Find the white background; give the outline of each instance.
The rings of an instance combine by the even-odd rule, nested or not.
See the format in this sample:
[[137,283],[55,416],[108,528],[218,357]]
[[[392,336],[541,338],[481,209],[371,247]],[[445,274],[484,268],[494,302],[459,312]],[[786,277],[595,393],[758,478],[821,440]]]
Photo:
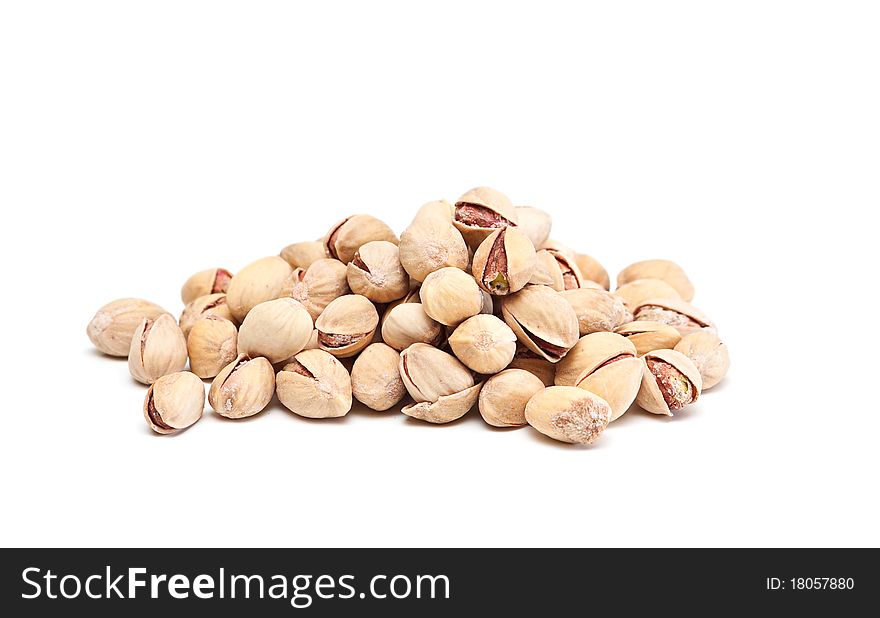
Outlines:
[[[846,2],[500,3],[478,2],[200,3],[195,2],[5,2],[0,13],[0,181],[3,336],[0,443],[0,545],[197,546],[880,546],[877,503],[878,441],[876,290],[880,154],[880,21],[875,3]],[[475,413],[450,426],[428,426],[402,416],[357,410],[341,421],[300,419],[277,404],[248,422],[229,422],[209,413],[189,431],[172,438],[151,435],[141,415],[144,388],[130,379],[125,363],[93,352],[84,330],[97,307],[119,296],[146,296],[178,314],[180,285],[191,272],[218,265],[235,270],[294,241],[319,238],[335,220],[357,212],[373,212],[401,232],[422,202],[452,198],[481,183],[554,214],[557,239],[598,257],[613,274],[634,260],[666,256],[684,265],[698,288],[695,303],[714,318],[731,350],[733,366],[727,381],[671,421],[632,411],[588,450],[551,443],[531,430],[493,431]]]

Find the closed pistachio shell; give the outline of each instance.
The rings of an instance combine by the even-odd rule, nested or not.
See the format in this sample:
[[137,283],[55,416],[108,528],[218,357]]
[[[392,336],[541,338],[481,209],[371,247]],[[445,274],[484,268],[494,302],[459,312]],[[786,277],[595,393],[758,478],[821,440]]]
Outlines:
[[329,257],[323,242],[319,241],[310,241],[295,243],[287,246],[281,251],[280,256],[294,268],[302,268],[306,269],[318,260]]
[[179,325],[185,336],[188,336],[194,325],[200,320],[209,316],[213,316],[232,321],[234,320],[231,312],[228,307],[226,294],[220,293],[203,296],[198,298],[189,303],[184,309],[179,319]]
[[531,206],[517,206],[515,210],[517,217],[518,227],[530,240],[534,247],[540,247],[548,240],[552,226],[552,220],[549,214],[542,210]]
[[185,368],[187,361],[186,339],[174,318],[167,314],[162,314],[156,318],[143,320],[135,332],[131,342],[128,359],[130,373],[137,380],[145,384],[152,384],[162,376],[181,371]]
[[151,429],[160,434],[172,434],[191,426],[199,420],[203,414],[205,401],[205,387],[197,376],[189,372],[178,372],[162,376],[149,388],[144,401],[144,416]]
[[438,322],[447,326],[456,326],[468,318],[480,313],[483,308],[484,300],[479,287],[472,276],[457,268],[447,267],[431,273],[425,280],[420,289],[420,295],[424,310],[430,317]]
[[346,358],[356,355],[371,343],[378,324],[379,318],[375,306],[363,296],[353,294],[340,297],[331,302],[317,320],[315,326],[319,332],[319,344],[323,350],[339,358]]
[[253,308],[244,319],[239,330],[238,341],[238,353],[253,357],[261,356],[266,358],[272,363],[278,363],[299,353],[307,344],[311,336],[314,324],[307,310],[297,301],[291,298],[281,298],[261,303]]
[[600,285],[604,290],[610,290],[610,279],[606,270],[601,263],[589,255],[575,252],[575,261],[584,279],[592,281]]
[[208,399],[213,411],[227,418],[237,419],[253,416],[261,411],[269,404],[275,391],[275,373],[270,362],[263,357],[251,358],[245,355],[240,355],[215,377],[210,387]]
[[222,293],[226,292],[233,275],[228,270],[220,268],[214,268],[198,272],[191,276],[184,284],[181,291],[181,297],[184,304],[188,304],[197,298],[211,294]]
[[517,338],[513,331],[500,319],[492,315],[478,315],[470,318],[457,327],[449,339],[449,343],[456,357],[469,368],[478,373],[488,375],[498,373],[510,364],[515,354]]
[[457,393],[474,386],[473,376],[467,368],[457,359],[451,355],[426,344],[416,343],[405,350],[400,354],[399,372],[406,389],[416,402],[436,402],[439,398]]
[[282,288],[282,295],[297,300],[307,309],[313,320],[317,319],[330,303],[337,298],[352,293],[347,282],[347,266],[338,260],[326,258],[317,260],[306,269],[300,268],[295,269],[285,282]]
[[554,240],[548,240],[541,248],[549,252],[555,259],[562,275],[564,290],[578,289],[584,286],[585,279],[582,274],[576,260],[576,253],[568,247]]
[[237,322],[241,322],[250,310],[255,306],[263,302],[281,297],[283,285],[294,269],[283,259],[277,256],[270,256],[256,261],[242,269],[232,278],[227,291],[227,303],[232,316]]
[[640,407],[653,414],[672,416],[674,412],[698,400],[702,390],[702,381],[699,371],[691,360],[683,354],[674,350],[656,350],[643,356],[645,362],[641,386],[636,401]]
[[647,321],[634,321],[618,327],[615,331],[628,339],[635,345],[638,355],[642,356],[648,352],[661,349],[673,349],[682,338],[680,333],[671,326],[657,322]]
[[547,360],[555,363],[559,361],[578,340],[579,333],[578,320],[573,308],[559,293],[546,286],[527,286],[522,290],[505,298],[502,305],[503,318],[524,345]]
[[654,321],[669,325],[677,329],[682,336],[704,329],[716,332],[714,324],[700,311],[687,302],[676,298],[670,299],[659,299],[655,298],[643,301],[633,312],[635,321]]
[[489,378],[484,384],[479,397],[479,411],[483,419],[490,425],[497,427],[514,427],[526,425],[525,410],[528,401],[538,392],[544,389],[545,385],[539,378],[524,370],[518,369],[507,369]]
[[482,384],[478,384],[456,393],[439,397],[436,402],[420,402],[405,407],[401,410],[407,416],[435,424],[449,423],[462,417],[477,403]]
[[526,405],[525,414],[526,419],[533,428],[553,439],[567,443],[590,444],[598,438],[610,422],[611,409],[608,403],[600,397],[588,391],[579,388],[567,386],[553,386],[542,390],[535,394]]
[[438,200],[429,202],[420,207],[413,219],[413,222],[420,221],[430,218],[435,218],[446,221],[451,224],[454,211],[454,207],[447,200]]
[[346,264],[352,260],[356,252],[365,244],[371,241],[382,240],[398,244],[398,238],[388,225],[376,218],[369,215],[360,214],[351,216],[335,224],[328,232],[324,239],[324,244],[329,256]]
[[421,303],[401,303],[387,310],[382,322],[381,333],[384,342],[396,350],[401,351],[415,343],[424,343],[437,347],[442,340],[444,334],[442,325],[428,316],[425,312]]
[[474,277],[481,288],[491,294],[502,296],[519,291],[528,283],[535,269],[536,257],[535,249],[531,241],[515,227],[500,228],[492,233],[479,245],[474,255],[472,270]]
[[335,418],[344,416],[350,411],[352,404],[352,386],[350,376],[341,362],[331,355],[321,350],[310,350],[301,352],[276,375],[276,389],[279,401],[294,413],[307,418]]
[[410,289],[410,279],[400,262],[398,245],[387,241],[372,241],[362,245],[347,267],[347,282],[353,292],[364,296],[375,303],[387,303],[401,298],[407,295]]
[[664,281],[659,279],[639,279],[627,283],[615,290],[614,294],[622,299],[631,312],[647,300],[654,298],[680,298],[679,294],[674,288]]
[[716,334],[706,331],[697,331],[682,338],[679,343],[673,349],[689,357],[697,368],[702,378],[702,391],[708,390],[718,384],[725,376],[729,369],[730,361],[727,347]]
[[516,226],[518,221],[517,212],[508,198],[498,191],[487,187],[477,187],[462,195],[455,203],[453,222],[471,248],[475,250],[484,239],[496,229],[511,226]]
[[524,370],[538,378],[546,386],[553,386],[555,378],[556,366],[541,355],[537,354],[518,341],[515,355],[513,361],[509,364],[508,369],[520,369]]
[[367,347],[356,359],[352,368],[351,375],[352,392],[355,398],[372,410],[383,411],[390,409],[401,401],[407,393],[399,372],[400,355],[395,349],[382,343],[374,343]]
[[209,316],[197,322],[191,329],[187,338],[187,349],[190,360],[191,371],[200,378],[213,378],[226,366],[237,357],[237,330],[234,324],[228,320],[215,316]]
[[100,308],[90,322],[87,328],[88,337],[96,348],[103,353],[111,356],[124,357],[128,355],[134,333],[144,319],[154,319],[167,312],[157,305],[146,300],[135,298],[122,298],[109,303]]
[[442,268],[451,267],[465,270],[469,261],[468,248],[461,234],[448,219],[433,216],[418,217],[401,235],[399,247],[399,259],[404,269],[415,281],[422,282],[430,274]]
[[661,279],[674,288],[682,299],[690,302],[694,296],[694,287],[682,268],[672,261],[663,259],[653,259],[634,263],[627,267],[618,274],[617,281],[618,288],[632,281],[643,279]]
[[603,289],[579,288],[561,292],[561,296],[571,305],[577,316],[580,336],[602,331],[612,331],[621,325],[632,320],[632,315],[627,309],[622,300]]
[[536,261],[535,268],[531,277],[529,283],[535,285],[544,285],[550,287],[556,291],[560,292],[565,290],[565,283],[563,277],[562,271],[555,257],[548,251],[543,249],[536,252]]

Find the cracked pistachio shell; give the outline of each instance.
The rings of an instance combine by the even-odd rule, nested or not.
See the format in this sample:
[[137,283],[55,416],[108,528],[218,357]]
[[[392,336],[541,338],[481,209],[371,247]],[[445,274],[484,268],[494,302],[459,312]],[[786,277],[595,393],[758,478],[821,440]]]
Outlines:
[[302,304],[291,298],[281,298],[259,304],[250,311],[240,326],[238,337],[238,353],[253,357],[262,356],[274,364],[290,358],[303,350],[310,340],[314,325],[311,317]]
[[669,325],[677,329],[682,336],[705,329],[711,332],[716,332],[715,326],[704,314],[689,303],[680,299],[659,299],[655,298],[643,301],[633,312],[634,321],[654,321]]
[[479,411],[485,422],[495,427],[514,427],[526,425],[525,410],[528,401],[537,393],[545,388],[544,384],[539,378],[524,370],[518,369],[507,369],[489,378],[484,384],[479,397]]
[[447,267],[436,271],[427,276],[419,291],[424,310],[429,317],[446,326],[456,326],[468,318],[481,313],[484,307],[484,298],[478,285],[471,275],[457,268]]
[[449,338],[449,343],[456,357],[469,368],[478,373],[488,375],[498,373],[510,364],[515,354],[517,338],[508,325],[495,316],[481,314],[468,319],[458,326]]
[[468,368],[453,356],[426,344],[415,343],[400,354],[399,372],[406,389],[416,402],[436,402],[439,398],[461,392],[474,386],[474,379]]
[[535,394],[526,405],[525,418],[532,427],[550,438],[567,443],[590,444],[598,438],[610,422],[611,408],[604,399],[586,390],[569,386],[552,386],[544,389]]
[[179,319],[179,325],[185,336],[188,336],[194,325],[200,320],[210,316],[214,316],[231,321],[235,321],[228,307],[226,294],[218,293],[200,297],[190,302],[184,309]]
[[561,296],[571,305],[577,316],[580,336],[595,332],[606,331],[612,331],[621,325],[632,320],[632,315],[628,310],[621,299],[602,289],[580,288],[560,292]]
[[237,419],[253,416],[261,411],[269,404],[275,391],[275,372],[270,362],[264,357],[251,358],[245,355],[240,355],[214,378],[209,391],[208,400],[213,410],[226,418]]
[[547,360],[542,356],[535,353],[518,341],[515,355],[513,361],[509,364],[508,369],[521,369],[530,373],[539,379],[546,386],[553,386],[554,384],[556,369],[556,365]]
[[698,369],[690,359],[680,352],[673,350],[657,350],[644,355],[643,377],[636,401],[641,408],[653,414],[672,416],[674,411],[698,400],[702,390],[702,380]]
[[143,406],[145,419],[152,430],[160,434],[172,434],[191,426],[199,420],[203,414],[205,401],[205,387],[197,376],[189,372],[178,372],[161,377],[148,389]]
[[527,286],[522,290],[505,298],[502,304],[502,314],[504,320],[517,336],[518,340],[535,353],[553,363],[558,362],[578,340],[579,332],[578,320],[573,308],[559,293],[546,286]]
[[191,276],[184,284],[181,290],[181,296],[182,300],[185,305],[200,297],[213,294],[226,292],[233,275],[228,270],[220,268],[214,268],[201,271]]
[[350,376],[341,362],[331,355],[321,350],[302,351],[276,375],[276,389],[279,401],[292,412],[307,418],[335,418],[345,416],[352,408],[352,386]]
[[576,289],[584,287],[586,280],[581,272],[576,259],[576,254],[573,250],[557,241],[549,240],[540,248],[549,252],[555,259],[562,275],[564,290]]
[[674,288],[664,281],[657,279],[639,279],[627,283],[615,290],[614,294],[622,299],[631,312],[647,300],[654,298],[680,298],[679,294]]
[[232,278],[227,291],[227,303],[232,316],[237,322],[241,322],[250,310],[255,306],[263,302],[281,297],[283,285],[294,269],[283,259],[277,256],[270,256],[253,262],[241,270]]
[[565,290],[565,286],[561,270],[558,263],[555,258],[549,251],[543,249],[536,252],[536,261],[532,276],[528,284],[537,285],[545,285],[559,292]]
[[606,269],[602,265],[601,263],[589,255],[575,252],[575,262],[579,268],[584,279],[598,283],[604,290],[610,290],[610,279]]
[[173,317],[168,314],[162,314],[156,318],[143,320],[135,332],[131,341],[128,359],[130,373],[137,380],[145,384],[152,384],[162,376],[181,371],[185,368],[187,361],[187,351],[185,337]]
[[514,208],[517,215],[518,229],[526,235],[530,240],[534,247],[540,247],[548,240],[552,226],[552,220],[549,214],[542,210],[531,206],[519,206]]
[[415,343],[424,343],[437,347],[444,337],[444,330],[442,325],[428,316],[425,312],[421,303],[405,302],[390,308],[383,318],[381,330],[382,338],[385,343],[396,350],[401,351]]
[[454,421],[464,416],[477,402],[482,384],[477,384],[472,387],[451,395],[442,396],[435,402],[422,402],[405,406],[401,411],[406,415],[416,419],[436,424],[442,424]]
[[346,264],[352,260],[356,252],[365,244],[371,241],[381,240],[398,244],[398,238],[391,228],[380,220],[369,215],[360,214],[351,216],[335,224],[328,232],[323,241],[328,255]]
[[190,366],[192,373],[203,379],[214,377],[237,356],[237,330],[234,324],[228,320],[215,316],[209,316],[197,322],[191,329],[187,338],[187,349],[190,360]]
[[431,273],[446,267],[465,269],[469,261],[468,248],[461,234],[448,219],[432,216],[417,218],[401,235],[399,247],[399,258],[404,270],[415,280],[422,283]]
[[362,245],[347,267],[347,282],[352,291],[363,296],[376,303],[387,303],[402,298],[407,295],[410,289],[410,279],[400,262],[398,245],[387,241],[372,241]]
[[657,322],[647,321],[634,321],[618,327],[615,331],[632,342],[636,348],[638,355],[642,356],[648,352],[661,349],[673,349],[682,338],[680,333],[674,328],[668,325]]
[[634,402],[639,391],[643,373],[643,362],[636,354],[635,346],[623,336],[609,332],[598,332],[583,336],[565,358],[558,364],[555,381],[556,385],[580,387],[602,397],[610,406],[612,410],[610,421],[614,421],[623,415]]
[[374,343],[367,347],[358,357],[355,361],[351,372],[352,391],[355,398],[371,409],[377,411],[385,411],[399,403],[405,396],[407,392],[399,373],[400,354],[394,348],[382,343]]
[[671,260],[653,259],[634,263],[627,267],[618,274],[617,281],[617,287],[619,288],[630,282],[641,279],[659,279],[664,281],[676,290],[681,298],[686,301],[691,301],[694,296],[694,287],[682,268]]
[[302,268],[295,269],[285,282],[282,288],[282,296],[290,297],[300,302],[307,310],[315,321],[330,303],[337,298],[351,293],[348,283],[346,265],[335,259],[325,258],[316,261],[306,269]]
[[319,332],[318,337],[320,348],[338,358],[346,358],[356,355],[371,343],[378,324],[379,318],[375,306],[365,297],[353,294],[339,297],[330,303],[315,323],[315,326]]
[[494,231],[481,243],[474,254],[472,270],[475,280],[484,291],[498,296],[502,296],[519,291],[528,283],[534,271],[536,262],[536,253],[532,242],[514,226]]
[[730,364],[729,355],[727,347],[716,334],[706,331],[698,331],[683,337],[673,349],[689,357],[697,368],[702,378],[702,391],[708,390],[718,384],[728,372]]
[[498,191],[487,187],[477,187],[462,195],[456,202],[454,207],[453,222],[467,243],[472,249],[476,249],[485,238],[496,229],[511,226],[516,226],[518,222],[517,211],[508,198]]
[[286,246],[280,253],[280,257],[286,261],[293,269],[302,268],[306,269],[318,260],[329,257],[326,251],[326,248],[322,240],[316,241],[308,241],[296,243]]
[[100,308],[90,322],[87,328],[88,337],[96,348],[103,353],[111,356],[124,357],[128,355],[134,333],[144,319],[154,319],[167,312],[157,305],[146,300],[135,298],[122,298],[109,303]]

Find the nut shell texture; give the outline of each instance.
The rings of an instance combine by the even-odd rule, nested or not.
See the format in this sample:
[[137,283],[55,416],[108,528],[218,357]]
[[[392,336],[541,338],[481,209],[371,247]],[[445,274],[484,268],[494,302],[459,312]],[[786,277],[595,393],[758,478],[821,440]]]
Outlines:
[[399,372],[400,355],[394,348],[382,343],[374,343],[366,348],[355,361],[351,373],[352,392],[356,399],[372,410],[385,411],[396,405],[406,396],[407,392]]
[[227,292],[227,303],[232,316],[236,321],[241,322],[252,308],[261,303],[281,297],[283,285],[294,269],[283,259],[277,256],[271,256],[256,261],[245,267],[234,276],[230,282]]
[[617,275],[617,287],[619,288],[632,281],[643,279],[659,279],[664,281],[674,288],[682,299],[690,302],[694,296],[694,287],[682,268],[671,260],[657,259],[636,262],[627,267]]
[[154,320],[150,319],[143,320],[135,332],[131,342],[128,360],[130,373],[135,379],[145,384],[152,384],[162,376],[182,371],[187,364],[187,350],[185,337],[173,317],[164,313]]
[[352,404],[352,392],[350,376],[341,362],[331,355],[321,350],[309,350],[297,354],[294,361],[286,365],[276,376],[276,388],[279,401],[294,413],[307,418],[334,418],[344,416],[350,411]]
[[428,275],[420,289],[420,296],[424,310],[429,317],[446,326],[456,326],[468,318],[480,313],[483,308],[483,297],[479,287],[472,277],[467,273],[457,268],[447,267],[434,272]]
[[96,348],[103,353],[111,356],[126,357],[129,352],[132,338],[136,330],[144,319],[154,319],[167,312],[157,305],[146,300],[135,298],[122,298],[109,303],[100,308],[90,322],[87,328],[88,337]]
[[153,431],[162,434],[172,434],[189,427],[198,421],[203,414],[205,401],[205,387],[197,376],[189,372],[178,372],[161,377],[150,387],[145,398],[143,407],[145,419]]
[[507,369],[489,378],[484,384],[479,396],[479,411],[485,422],[496,427],[515,427],[527,424],[525,413],[526,404],[535,394],[544,389],[545,385],[538,377],[524,370],[518,369]]
[[578,340],[579,332],[578,319],[573,308],[559,293],[548,287],[531,285],[518,292],[505,298],[502,304],[502,313],[504,320],[517,336],[519,341],[535,353],[552,362],[558,362]]
[[236,359],[221,371],[213,381],[208,395],[209,403],[216,413],[231,419],[238,419],[252,416],[260,412],[269,404],[275,391],[275,373],[271,364],[267,359],[260,357],[252,359],[240,354]]
[[526,405],[525,414],[526,419],[531,426],[548,437],[567,443],[590,444],[598,438],[608,425],[611,415],[611,407],[601,397],[579,388],[564,386],[553,386],[542,390],[535,394]]
[[730,361],[727,347],[716,334],[706,331],[699,331],[688,335],[681,339],[674,349],[690,358],[700,373],[702,380],[702,391],[707,390],[717,385],[725,376],[729,369]]
[[308,311],[297,301],[291,298],[281,298],[261,303],[253,308],[244,319],[239,330],[238,341],[238,353],[252,357],[263,356],[273,363],[277,363],[292,357],[301,351],[308,344],[314,326]]

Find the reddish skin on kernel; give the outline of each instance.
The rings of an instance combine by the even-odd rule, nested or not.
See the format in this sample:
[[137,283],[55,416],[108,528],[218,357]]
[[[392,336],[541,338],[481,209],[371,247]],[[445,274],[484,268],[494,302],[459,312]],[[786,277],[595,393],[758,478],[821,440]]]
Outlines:
[[228,271],[224,269],[217,269],[214,282],[212,288],[211,293],[225,293],[232,278],[232,274]]
[[516,225],[496,212],[486,207],[474,204],[462,203],[456,206],[455,213],[455,220],[462,224],[474,227],[492,229],[506,227]]
[[672,411],[676,411],[693,402],[695,397],[695,389],[686,376],[670,364],[659,359],[650,358],[646,359],[648,368],[653,375],[668,407]]

